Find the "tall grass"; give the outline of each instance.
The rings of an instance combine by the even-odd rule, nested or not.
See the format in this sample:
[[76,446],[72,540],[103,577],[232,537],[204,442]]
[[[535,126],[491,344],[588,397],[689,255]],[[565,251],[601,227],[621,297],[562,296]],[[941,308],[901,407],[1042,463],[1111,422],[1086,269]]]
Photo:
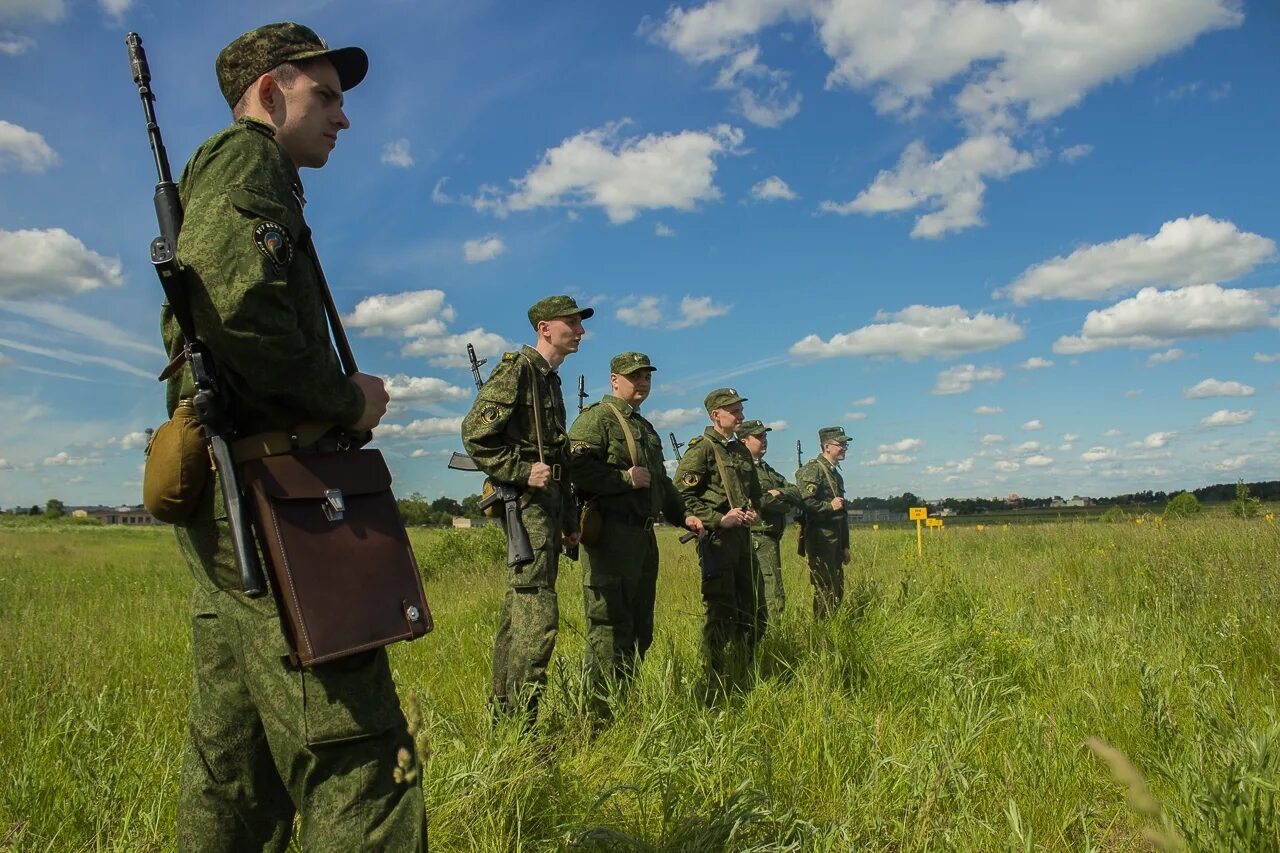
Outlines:
[[[392,665],[419,734],[433,850],[715,851],[780,850],[1280,850],[1280,539],[1271,523],[1213,518],[1161,525],[1077,523],[978,530],[958,524],[926,536],[924,559],[917,558],[914,532],[857,530],[845,606],[836,620],[816,625],[809,614],[810,589],[799,558],[787,555],[788,611],[763,640],[753,684],[709,708],[703,704],[697,653],[701,612],[694,552],[664,531],[655,646],[611,725],[596,728],[583,709],[581,577],[575,563],[561,566],[561,634],[537,737],[491,721],[484,708],[491,643],[503,586],[503,544],[493,531],[423,532],[413,536],[438,627],[426,640],[392,648]],[[168,850],[173,845],[177,767],[189,680],[185,574],[168,531],[43,528],[0,530],[0,850]]]

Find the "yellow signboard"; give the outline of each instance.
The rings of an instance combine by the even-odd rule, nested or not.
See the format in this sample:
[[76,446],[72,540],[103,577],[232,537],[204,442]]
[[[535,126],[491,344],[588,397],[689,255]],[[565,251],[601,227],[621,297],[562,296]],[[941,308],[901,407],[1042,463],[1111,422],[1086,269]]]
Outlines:
[[940,518],[927,518],[925,522],[926,526],[933,528],[943,527],[943,520]]
[[927,507],[911,507],[909,510],[909,520],[923,520],[927,518]]

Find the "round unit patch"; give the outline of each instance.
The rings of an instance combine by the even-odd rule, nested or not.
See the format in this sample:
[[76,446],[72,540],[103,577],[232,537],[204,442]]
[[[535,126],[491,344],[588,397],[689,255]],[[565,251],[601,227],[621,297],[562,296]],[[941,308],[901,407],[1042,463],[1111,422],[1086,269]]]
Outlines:
[[498,410],[495,406],[489,405],[482,410],[480,414],[485,423],[493,424],[498,418]]
[[259,250],[273,265],[278,270],[283,270],[287,268],[292,256],[292,246],[288,231],[282,226],[270,220],[259,223],[255,228],[253,234],[254,242]]
[[816,494],[817,490],[817,485],[812,483],[806,485],[805,490],[806,495],[812,496]]
[[683,475],[682,482],[686,487],[695,487],[699,482],[699,474],[691,472]]

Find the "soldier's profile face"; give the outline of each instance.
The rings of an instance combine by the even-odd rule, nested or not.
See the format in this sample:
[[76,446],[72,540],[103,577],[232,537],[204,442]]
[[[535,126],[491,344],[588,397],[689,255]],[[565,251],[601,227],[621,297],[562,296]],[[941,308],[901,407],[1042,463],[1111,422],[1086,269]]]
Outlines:
[[618,374],[612,374],[612,378],[615,395],[634,407],[638,407],[650,394],[652,382],[651,371],[647,370],[638,370],[628,375]]
[[714,409],[711,414],[712,420],[717,428],[723,430],[736,431],[743,421],[743,409],[741,403],[735,403],[727,407]]
[[320,168],[325,164],[336,143],[338,132],[351,126],[343,110],[344,99],[338,74],[331,62],[326,59],[304,63],[292,85],[280,87],[284,97],[284,116],[277,124],[276,140],[288,152],[296,167]]
[[580,315],[573,315],[565,317],[557,317],[540,323],[539,327],[553,348],[562,355],[566,355],[577,352],[582,338],[585,333]]
[[764,456],[767,451],[767,434],[763,434],[745,436],[742,440],[754,459],[758,459]]
[[842,442],[828,442],[827,447],[831,449],[832,454],[836,460],[842,460],[845,458],[847,451],[847,444]]

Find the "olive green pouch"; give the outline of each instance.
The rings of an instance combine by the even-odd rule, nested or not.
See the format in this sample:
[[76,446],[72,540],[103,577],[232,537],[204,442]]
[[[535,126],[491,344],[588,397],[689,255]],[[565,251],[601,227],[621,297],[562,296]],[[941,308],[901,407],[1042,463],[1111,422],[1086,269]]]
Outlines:
[[603,518],[595,501],[589,500],[582,507],[579,521],[580,541],[583,545],[594,546],[600,541],[603,527]]
[[212,471],[212,463],[203,429],[197,420],[191,400],[180,400],[171,419],[155,430],[147,447],[143,483],[143,501],[147,510],[160,521],[175,524],[185,521],[195,508]]

